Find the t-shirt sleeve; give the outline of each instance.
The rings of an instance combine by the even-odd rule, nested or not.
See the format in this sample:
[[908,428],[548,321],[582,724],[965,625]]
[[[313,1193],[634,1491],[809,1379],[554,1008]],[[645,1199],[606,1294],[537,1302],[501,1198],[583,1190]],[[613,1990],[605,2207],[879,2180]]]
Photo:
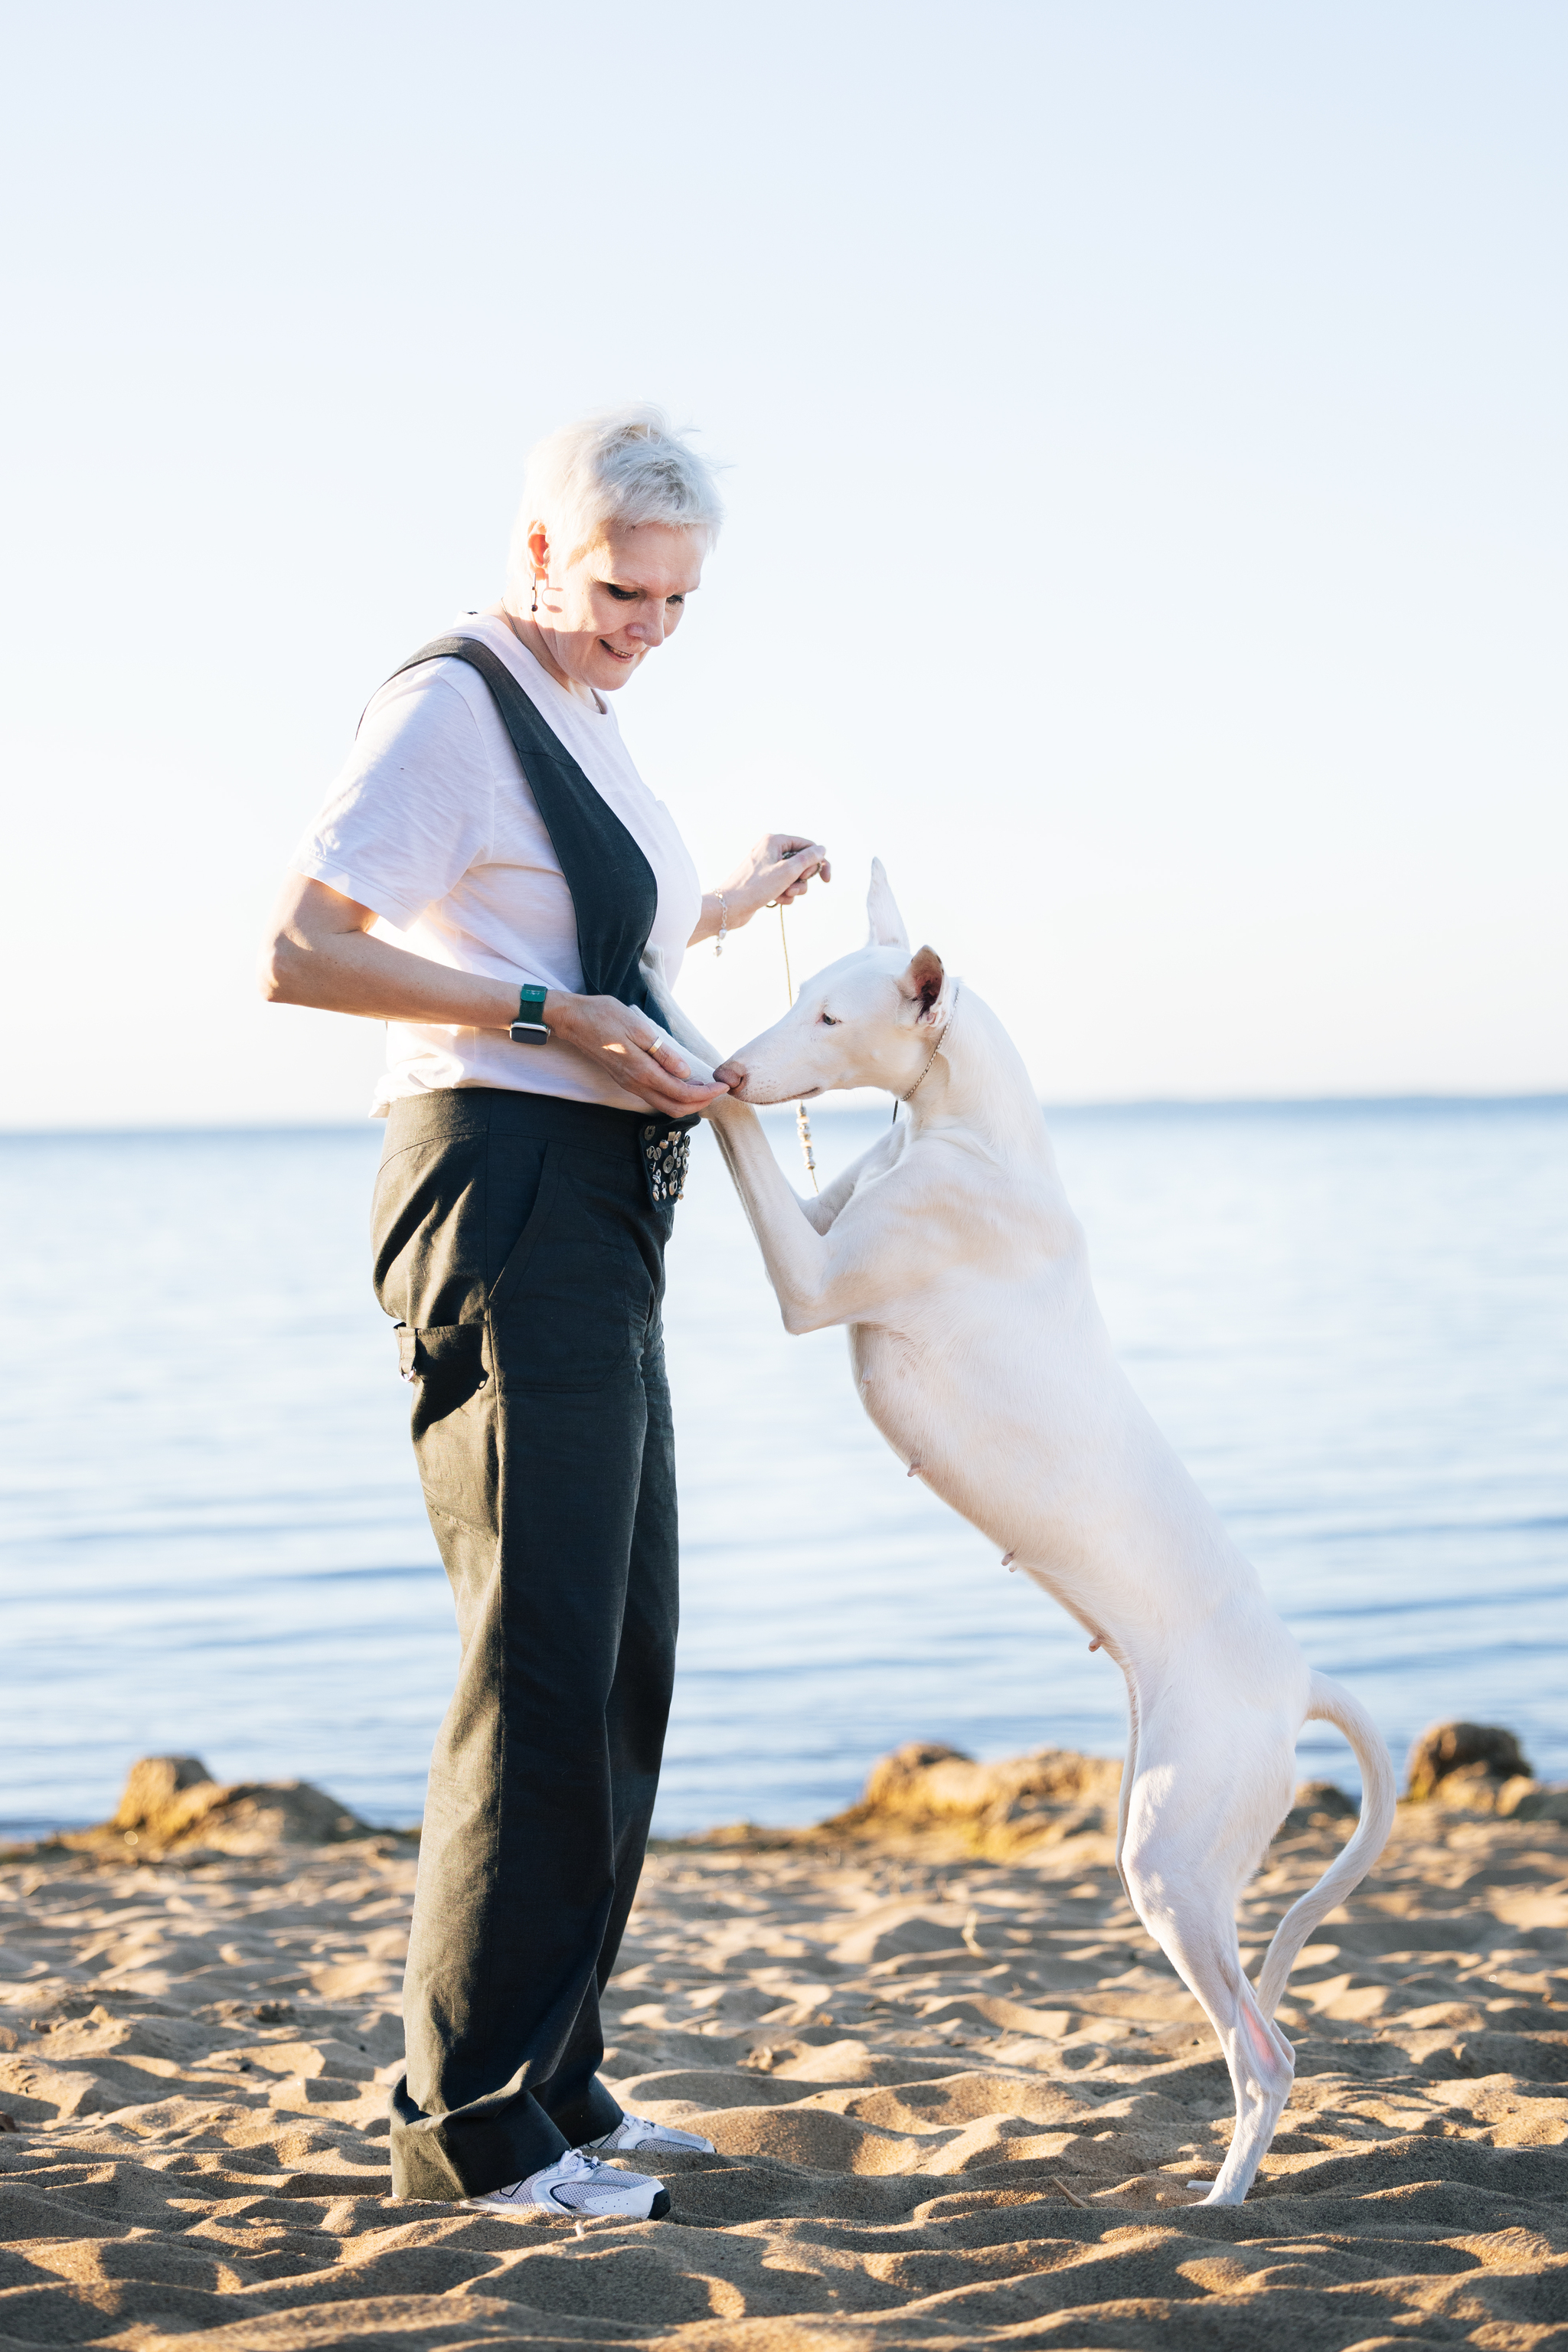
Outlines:
[[468,868],[487,854],[493,822],[494,778],[479,726],[466,696],[437,662],[393,680],[374,700],[323,808],[290,858],[292,869],[365,905],[399,929],[408,928],[432,902],[447,895]]

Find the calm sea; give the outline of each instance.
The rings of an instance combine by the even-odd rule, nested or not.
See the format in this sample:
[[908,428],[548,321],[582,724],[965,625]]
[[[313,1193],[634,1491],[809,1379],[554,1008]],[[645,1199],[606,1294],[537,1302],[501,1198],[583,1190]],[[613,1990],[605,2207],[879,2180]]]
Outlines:
[[[456,1654],[447,1597],[405,1444],[407,1393],[367,1282],[366,1210],[381,1130],[0,1139],[0,1211],[7,1248],[3,1548],[0,1551],[0,1817],[8,1832],[103,1817],[138,1753],[195,1751],[219,1778],[306,1776],[383,1822],[412,1821]],[[1399,1753],[1430,1718],[1460,1715],[1514,1727],[1542,1774],[1568,1775],[1568,1100],[1075,1111],[1049,1118],[1068,1189],[1089,1233],[1100,1297],[1134,1381],[1247,1551],[1312,1661],[1352,1683]],[[702,1136],[671,1256],[668,1335],[680,1455],[685,1596],[680,1671],[658,1825],[666,1832],[744,1817],[774,1823],[819,1817],[855,1794],[873,1757],[915,1735],[992,1757],[1049,1743],[1117,1753],[1124,1735],[1120,1678],[1067,1620],[903,1472],[858,1411],[840,1333],[787,1339],[716,1152]],[[818,1159],[829,1171],[864,1148],[881,1116],[818,1112]],[[1332,1735],[1311,1731],[1302,1769],[1353,1779]],[[787,1118],[775,1145],[795,1167]]]

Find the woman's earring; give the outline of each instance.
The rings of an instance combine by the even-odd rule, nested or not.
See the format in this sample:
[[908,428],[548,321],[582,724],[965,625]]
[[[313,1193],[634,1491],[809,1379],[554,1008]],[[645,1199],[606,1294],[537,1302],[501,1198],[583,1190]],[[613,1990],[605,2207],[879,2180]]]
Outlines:
[[532,582],[532,602],[531,607],[531,613],[536,615],[538,609],[538,575],[535,572]]

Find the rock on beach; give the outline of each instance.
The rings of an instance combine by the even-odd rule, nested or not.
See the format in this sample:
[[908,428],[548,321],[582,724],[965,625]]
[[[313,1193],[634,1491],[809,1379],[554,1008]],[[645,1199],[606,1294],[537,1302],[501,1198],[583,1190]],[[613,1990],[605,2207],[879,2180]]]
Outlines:
[[117,1810],[109,1821],[86,1830],[62,1832],[44,1844],[69,1851],[101,1853],[119,1848],[145,1859],[197,1850],[237,1854],[268,1853],[279,1845],[320,1845],[370,1835],[369,1824],[313,1785],[301,1781],[219,1784],[200,1759],[187,1755],[140,1759],[132,1768]]

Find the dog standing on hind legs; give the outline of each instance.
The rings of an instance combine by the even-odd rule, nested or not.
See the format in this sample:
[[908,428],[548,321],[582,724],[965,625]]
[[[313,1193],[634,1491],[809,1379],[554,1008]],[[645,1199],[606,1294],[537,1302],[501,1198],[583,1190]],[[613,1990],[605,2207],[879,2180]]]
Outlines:
[[[1137,1398],[1116,1360],[1091,1289],[1083,1234],[1065,1197],[1026,1066],[994,1014],[924,946],[913,954],[879,864],[872,867],[869,943],[805,982],[791,1013],[719,1067],[732,1090],[709,1111],[792,1333],[844,1323],[864,1407],[900,1459],[1074,1616],[1124,1674],[1131,1721],[1118,1833],[1118,1865],[1134,1909],[1209,2017],[1224,2052],[1237,2104],[1234,2137],[1206,2203],[1240,2202],[1268,2147],[1293,2081],[1294,2050],[1273,2019],[1293,1961],[1315,1927],[1361,1881],[1384,1845],[1396,1801],[1392,1762],[1371,1718],[1351,1693],[1310,1669],[1243,1557]],[[1291,1801],[1295,1740],[1307,1719],[1331,1721],[1353,1748],[1364,1781],[1361,1820],[1346,1848],[1279,1926],[1254,1989],[1241,1969],[1235,1906]],[[910,1114],[814,1200],[803,1202],[786,1182],[751,1106],[858,1087],[878,1087],[903,1099]],[[711,1053],[671,1010],[671,1026],[706,1057]]]

